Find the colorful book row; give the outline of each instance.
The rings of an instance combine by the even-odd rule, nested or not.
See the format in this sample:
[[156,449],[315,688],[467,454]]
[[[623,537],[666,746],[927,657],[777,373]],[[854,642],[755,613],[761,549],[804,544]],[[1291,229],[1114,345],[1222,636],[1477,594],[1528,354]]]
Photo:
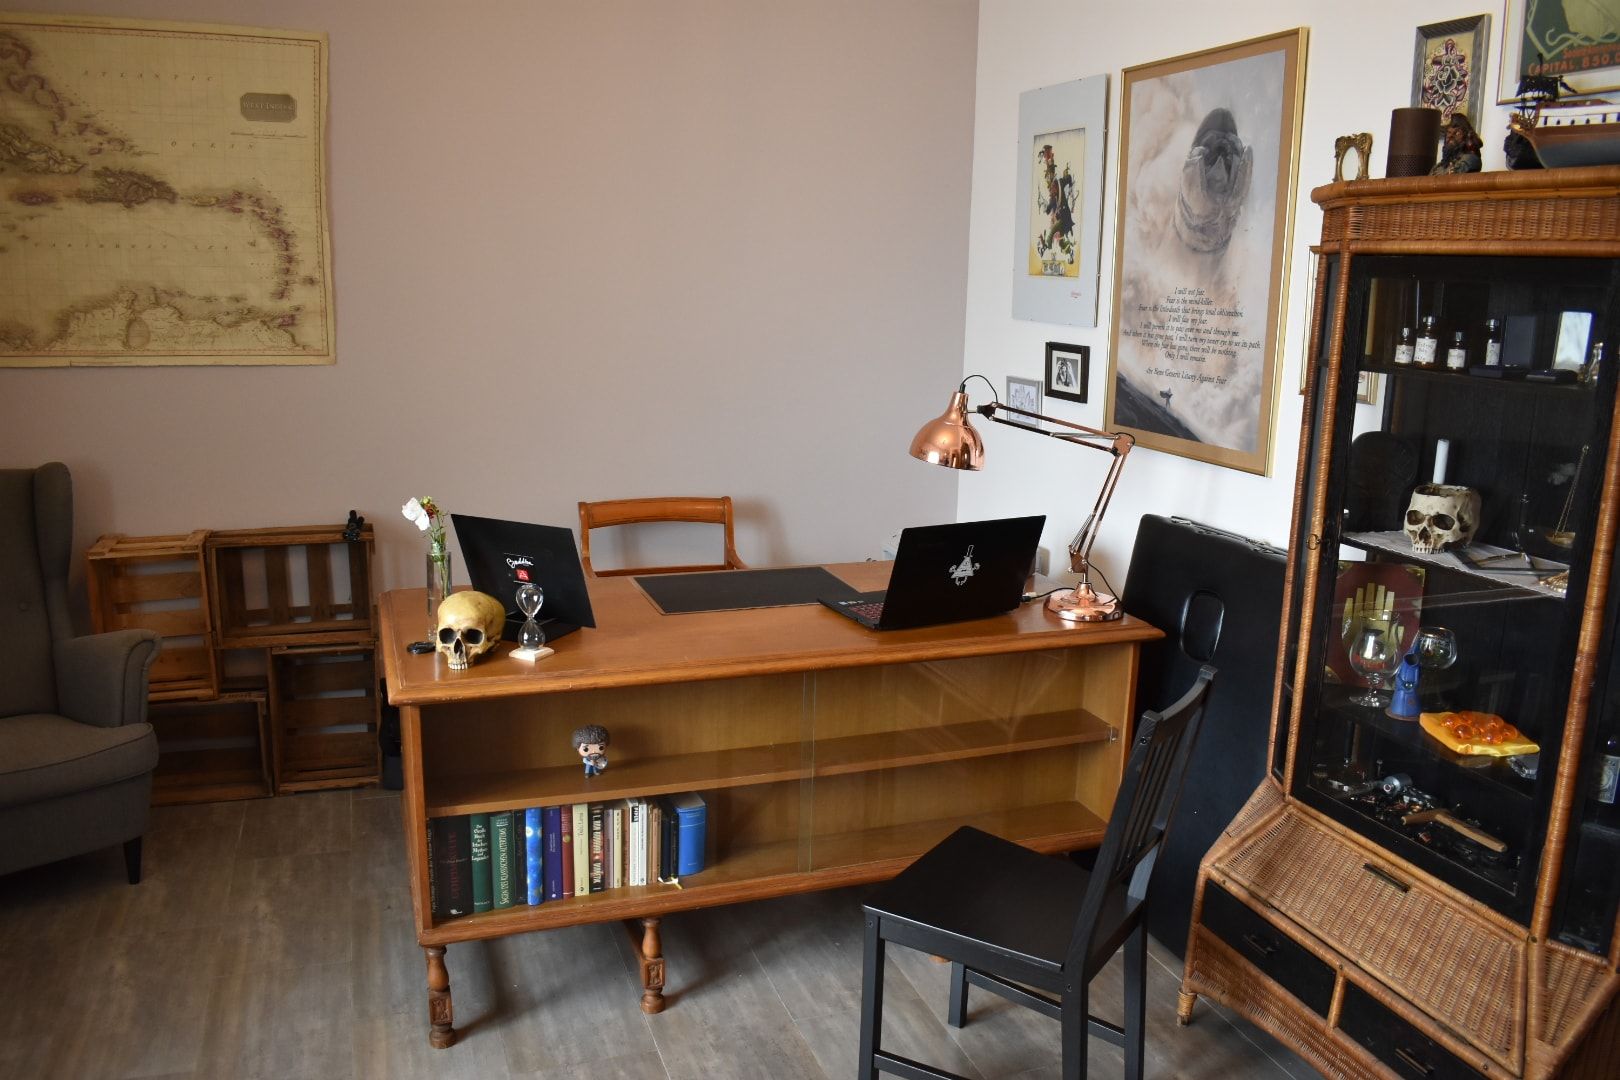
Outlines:
[[700,794],[687,793],[657,798],[632,798],[603,803],[546,806],[429,819],[427,832],[432,913],[435,918],[447,918],[563,899],[625,887],[674,882],[701,871],[705,866],[706,806]]

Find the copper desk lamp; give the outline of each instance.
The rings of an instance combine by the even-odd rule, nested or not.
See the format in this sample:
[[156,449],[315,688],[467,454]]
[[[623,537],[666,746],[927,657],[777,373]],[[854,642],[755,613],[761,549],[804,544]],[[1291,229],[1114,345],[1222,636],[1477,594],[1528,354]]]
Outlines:
[[[1116,597],[1096,592],[1089,579],[1089,555],[1126,459],[1135,442],[1130,434],[1103,431],[993,401],[972,410],[987,419],[1014,428],[1109,453],[1113,458],[1091,512],[1069,545],[1071,571],[1080,575],[1077,587],[1052,594],[1047,608],[1064,620],[1075,622],[1114,621],[1124,616]],[[965,379],[952,397],[944,414],[924,425],[913,440],[909,452],[917,459],[955,469],[979,471],[985,458],[982,440],[970,423]],[[1065,431],[1044,430],[1005,418],[1004,414],[1012,414],[1062,427]]]

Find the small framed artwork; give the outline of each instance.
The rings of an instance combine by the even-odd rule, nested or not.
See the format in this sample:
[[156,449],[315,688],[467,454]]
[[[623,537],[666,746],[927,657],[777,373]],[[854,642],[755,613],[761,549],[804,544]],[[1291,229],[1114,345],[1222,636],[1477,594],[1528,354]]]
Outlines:
[[1482,14],[1417,27],[1412,82],[1411,105],[1440,109],[1442,126],[1448,123],[1453,113],[1460,111],[1475,125],[1479,125],[1484,104],[1484,86],[1489,50],[1490,15]]
[[[1040,413],[1042,401],[1042,383],[1038,380],[1009,376],[1006,380],[1006,404],[1014,408],[1033,413]],[[1007,418],[1012,422],[1021,424],[1039,430],[1041,426],[1039,421],[1012,416]]]
[[1089,346],[1047,342],[1046,347],[1045,372],[1045,392],[1049,397],[1080,403],[1088,402],[1089,372]]
[[1098,75],[1022,93],[1019,100],[1018,189],[1014,231],[1012,313],[1014,318],[1076,326],[1096,327],[1101,233],[1101,213],[1107,106],[1107,75]]
[[1620,10],[1614,0],[1591,0],[1581,3],[1554,3],[1549,0],[1506,0],[1497,97],[1499,105],[1516,102],[1520,81],[1527,76],[1550,76],[1560,78],[1574,88],[1575,96],[1620,90]]
[[1584,311],[1565,311],[1560,314],[1553,361],[1553,368],[1579,370],[1585,366],[1588,358],[1588,347],[1593,319],[1593,313]]

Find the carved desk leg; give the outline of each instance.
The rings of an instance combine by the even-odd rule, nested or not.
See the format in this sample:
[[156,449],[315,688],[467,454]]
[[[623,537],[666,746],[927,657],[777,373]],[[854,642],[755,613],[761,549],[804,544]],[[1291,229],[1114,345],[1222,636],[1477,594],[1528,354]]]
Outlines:
[[437,1049],[449,1048],[456,1042],[456,1035],[453,1025],[453,1011],[448,972],[444,962],[445,946],[426,946],[425,950],[428,973],[428,998],[431,1029],[429,1037],[430,1046]]
[[643,918],[638,920],[626,920],[625,925],[640,961],[641,977],[644,989],[640,1005],[643,1013],[654,1014],[662,1012],[665,1006],[663,992],[665,971],[660,939],[658,918]]

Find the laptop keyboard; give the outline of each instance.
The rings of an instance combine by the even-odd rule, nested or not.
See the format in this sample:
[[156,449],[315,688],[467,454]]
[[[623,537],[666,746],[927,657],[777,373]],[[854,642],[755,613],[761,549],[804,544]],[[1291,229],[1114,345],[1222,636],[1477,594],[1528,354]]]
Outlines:
[[871,620],[874,624],[881,619],[884,605],[883,600],[848,603],[842,605],[845,610],[855,613],[861,618]]

